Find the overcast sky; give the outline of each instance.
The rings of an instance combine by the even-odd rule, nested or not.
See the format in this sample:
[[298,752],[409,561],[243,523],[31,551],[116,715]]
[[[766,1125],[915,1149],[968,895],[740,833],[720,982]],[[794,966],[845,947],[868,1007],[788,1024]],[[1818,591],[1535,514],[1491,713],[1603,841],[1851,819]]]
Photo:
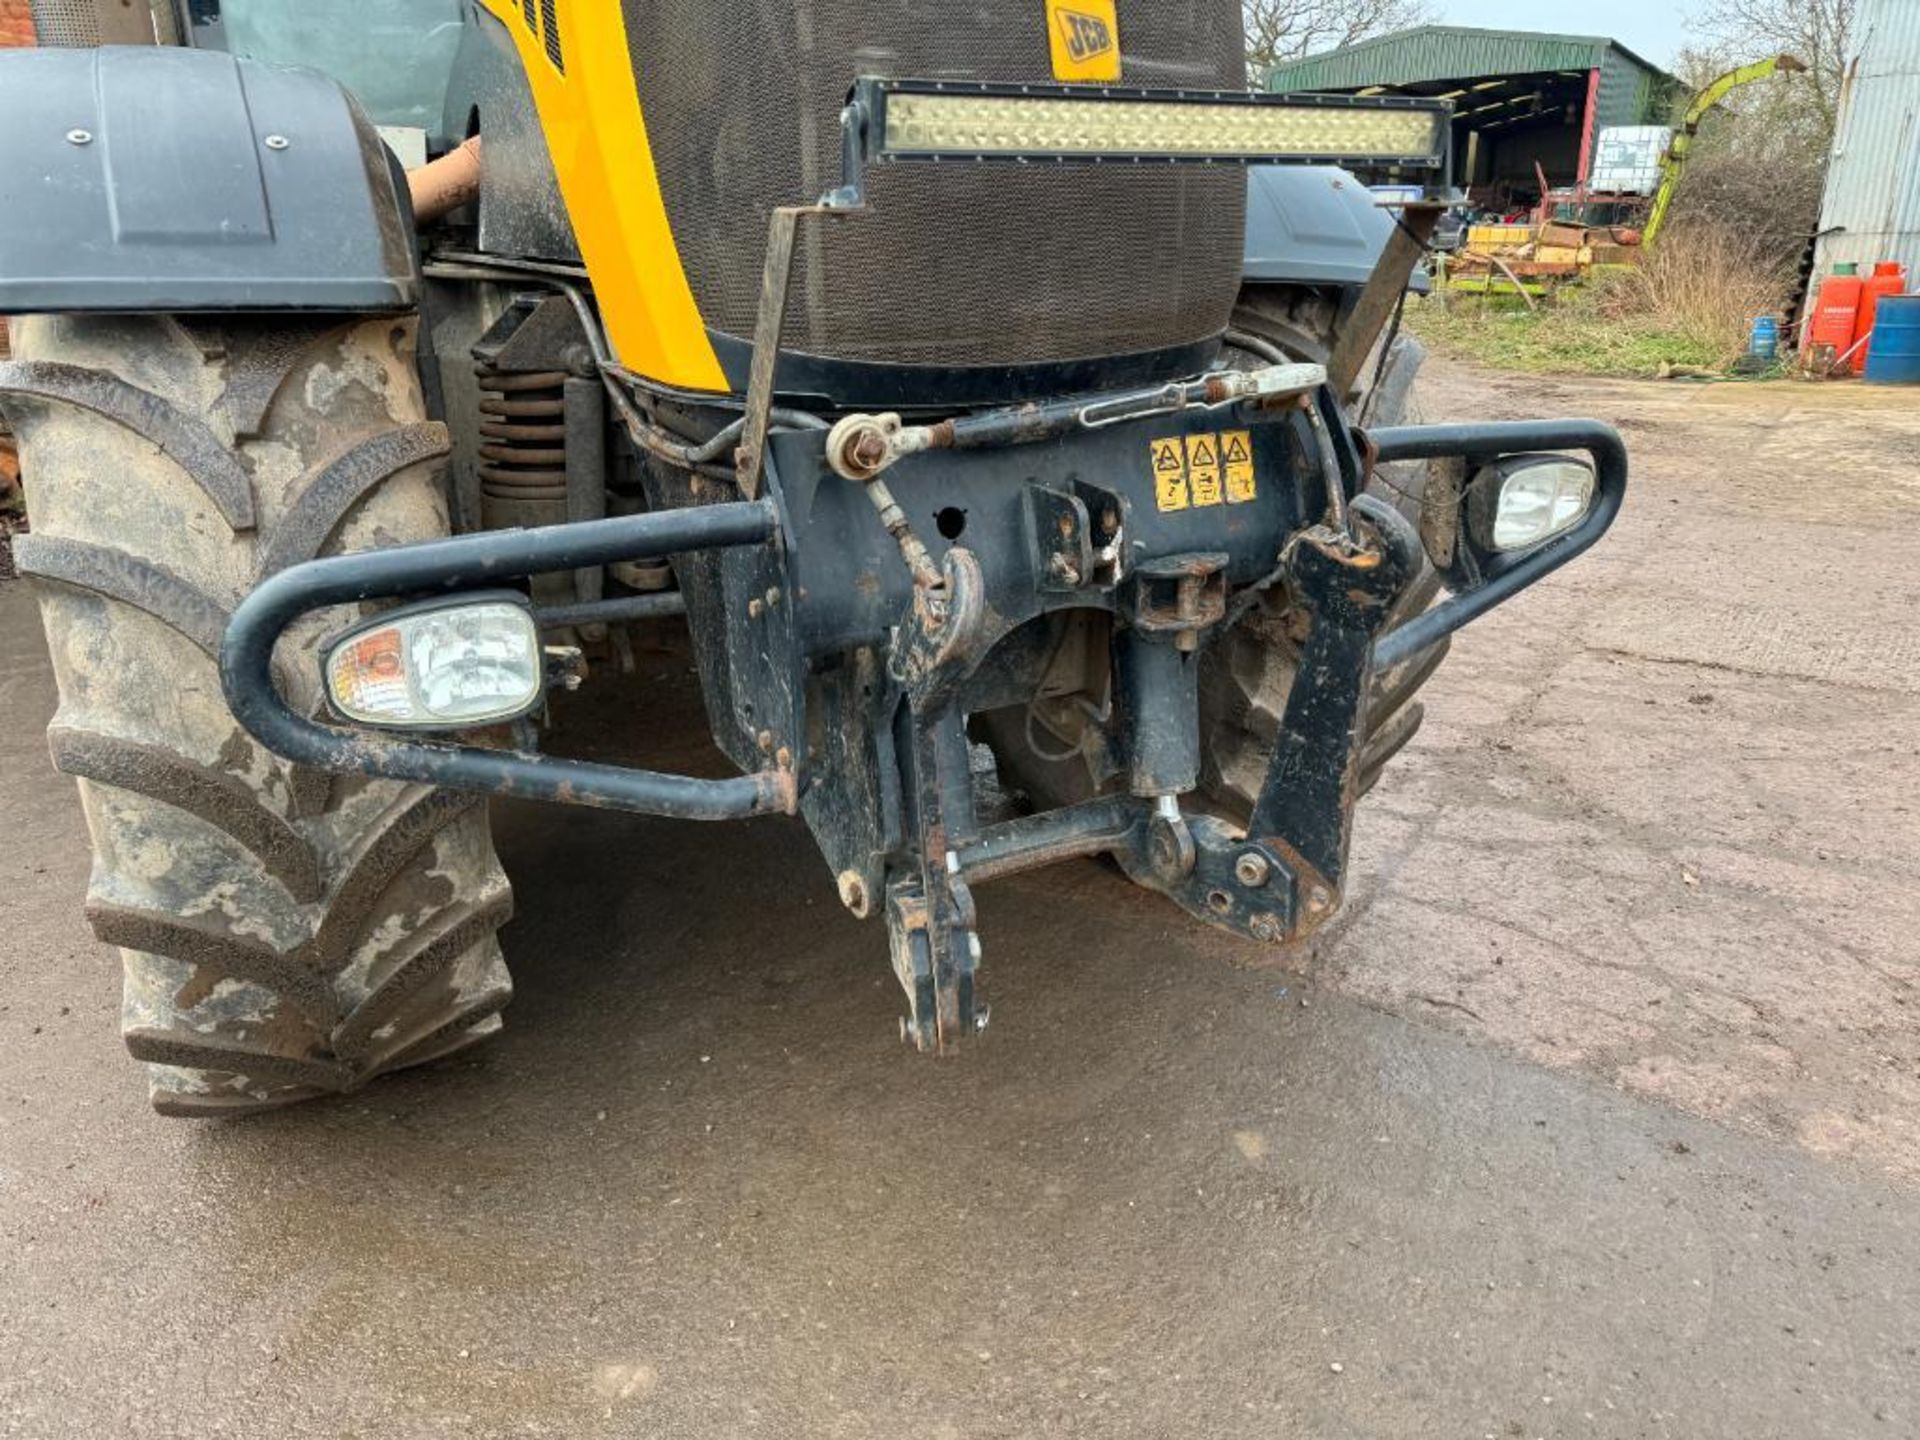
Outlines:
[[1492,28],[1600,35],[1615,39],[1656,64],[1665,65],[1672,61],[1677,50],[1691,38],[1686,28],[1687,15],[1697,8],[1690,0],[1611,0],[1588,7],[1555,7],[1541,4],[1539,0],[1438,0],[1432,7],[1444,23]]

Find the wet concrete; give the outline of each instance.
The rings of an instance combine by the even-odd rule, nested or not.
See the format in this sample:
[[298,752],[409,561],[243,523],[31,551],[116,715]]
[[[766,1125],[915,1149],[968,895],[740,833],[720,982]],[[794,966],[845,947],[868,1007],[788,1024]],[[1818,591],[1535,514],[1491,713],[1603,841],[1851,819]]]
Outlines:
[[1269,972],[1224,964],[1215,943],[1098,865],[1084,862],[984,892],[996,1022],[986,1045],[952,1062],[915,1058],[892,1037],[896,1000],[879,936],[833,906],[804,833],[787,821],[705,830],[581,813],[508,809],[498,825],[522,909],[507,938],[521,986],[508,1034],[482,1051],[337,1101],[227,1126],[156,1120],[117,1044],[117,969],[78,918],[87,856],[67,783],[46,768],[38,736],[53,700],[27,604],[0,589],[0,879],[0,1432],[25,1436],[1390,1436],[1898,1437],[1920,1427],[1920,1205],[1885,1178],[1666,1110]]
[[1920,1185],[1920,640],[1920,408],[1897,388],[1797,383],[1665,384],[1498,375],[1434,362],[1423,372],[1420,398],[1432,418],[1589,414],[1614,422],[1627,439],[1634,474],[1626,507],[1600,547],[1465,631],[1427,692],[1427,724],[1361,810],[1353,891],[1310,962],[1323,985],[1754,1133],[1853,1158]]
[[[0,589],[0,1434],[33,1437],[981,1436],[1646,1437],[1808,1440],[1920,1434],[1920,951],[1920,698],[1902,618],[1920,602],[1911,406],[1855,388],[1539,384],[1435,367],[1429,415],[1596,413],[1628,430],[1636,492],[1607,546],[1466,634],[1429,694],[1429,725],[1362,810],[1353,900],[1316,950],[1277,971],[1087,862],[982,890],[993,1031],[973,1054],[931,1063],[900,1048],[881,932],[844,916],[805,834],[788,821],[705,828],[521,807],[496,814],[521,913],[504,936],[520,987],[505,1036],[478,1052],[331,1102],[230,1126],[158,1121],[117,1041],[118,966],[79,917],[89,860],[72,788],[44,759],[52,689],[27,595]],[[656,719],[662,696],[588,691],[586,746]],[[1873,513],[1829,474],[1873,477]]]

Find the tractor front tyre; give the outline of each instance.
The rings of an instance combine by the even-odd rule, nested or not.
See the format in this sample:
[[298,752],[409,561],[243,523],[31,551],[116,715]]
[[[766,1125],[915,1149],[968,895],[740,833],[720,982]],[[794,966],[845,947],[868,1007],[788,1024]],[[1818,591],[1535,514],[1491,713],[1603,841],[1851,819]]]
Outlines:
[[[35,316],[14,321],[14,360],[0,364],[0,405],[18,434],[33,533],[16,541],[19,570],[34,579],[60,698],[48,737],[55,767],[76,777],[95,856],[85,912],[97,938],[120,948],[124,970],[122,1024],[128,1051],[148,1066],[152,1104],[165,1115],[234,1114],[352,1089],[378,1074],[438,1058],[493,1033],[512,990],[494,933],[510,914],[510,890],[492,848],[484,799],[413,785],[317,772],[273,757],[237,724],[223,701],[215,655],[232,606],[265,576],[315,556],[409,543],[449,533],[439,471],[449,445],[445,426],[427,420],[412,362],[413,319],[118,316]],[[335,609],[299,621],[280,645],[276,665],[289,702],[318,713],[318,644],[356,612]]]

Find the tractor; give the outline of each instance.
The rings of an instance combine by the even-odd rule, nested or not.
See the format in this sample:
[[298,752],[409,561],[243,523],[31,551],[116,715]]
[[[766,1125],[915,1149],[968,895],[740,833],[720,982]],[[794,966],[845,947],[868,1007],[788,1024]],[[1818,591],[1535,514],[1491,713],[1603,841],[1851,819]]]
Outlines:
[[[162,1114],[226,1116],[344,1091],[495,1033],[512,990],[498,937],[512,901],[488,831],[493,796],[710,823],[797,814],[825,861],[817,882],[886,936],[910,1047],[936,1053],[973,1043],[990,1019],[975,891],[998,877],[1098,855],[1202,924],[1265,947],[1299,946],[1339,910],[1356,804],[1421,721],[1417,697],[1458,629],[1594,545],[1622,503],[1627,463],[1617,435],[1589,420],[1409,424],[1417,345],[1398,333],[1397,312],[1444,203],[1452,121],[1446,101],[1250,92],[1237,0],[385,0],[41,0],[40,47],[0,57],[0,307],[13,329],[0,406],[19,438],[31,524],[16,561],[36,590],[60,697],[48,743],[77,785],[95,853],[86,917],[124,962],[123,1034]],[[616,675],[640,634],[684,647],[729,775],[684,774],[565,754],[562,692]],[[658,753],[645,706],[631,718],[634,754]]]

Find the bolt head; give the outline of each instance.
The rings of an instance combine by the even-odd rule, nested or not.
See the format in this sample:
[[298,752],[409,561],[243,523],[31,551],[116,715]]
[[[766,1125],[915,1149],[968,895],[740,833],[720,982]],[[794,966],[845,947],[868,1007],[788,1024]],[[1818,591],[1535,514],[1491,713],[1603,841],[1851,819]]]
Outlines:
[[1277,943],[1282,937],[1281,930],[1278,921],[1272,915],[1262,914],[1254,917],[1251,923],[1251,931],[1256,939],[1266,943]]
[[1311,911],[1317,913],[1323,912],[1329,908],[1332,902],[1331,894],[1323,887],[1314,885],[1308,897],[1307,908]]
[[1270,867],[1266,859],[1256,852],[1249,851],[1242,854],[1235,860],[1235,878],[1243,885],[1253,889],[1266,884],[1270,874]]
[[1149,824],[1147,842],[1148,856],[1156,872],[1164,879],[1176,879],[1190,872],[1194,866],[1196,854],[1190,832],[1183,821],[1169,819],[1157,814]]
[[266,148],[276,151],[283,151],[289,148],[290,142],[287,137],[279,134],[270,134],[265,137],[263,142]]
[[760,619],[764,612],[764,603],[760,598],[756,597],[750,600],[747,607],[749,618],[755,620]]
[[874,430],[867,430],[859,435],[854,444],[852,453],[854,458],[868,464],[877,463],[885,458],[886,450],[886,442],[883,436]]
[[83,146],[91,143],[94,137],[91,132],[83,128],[74,128],[67,131],[65,137],[68,143],[78,146]]

